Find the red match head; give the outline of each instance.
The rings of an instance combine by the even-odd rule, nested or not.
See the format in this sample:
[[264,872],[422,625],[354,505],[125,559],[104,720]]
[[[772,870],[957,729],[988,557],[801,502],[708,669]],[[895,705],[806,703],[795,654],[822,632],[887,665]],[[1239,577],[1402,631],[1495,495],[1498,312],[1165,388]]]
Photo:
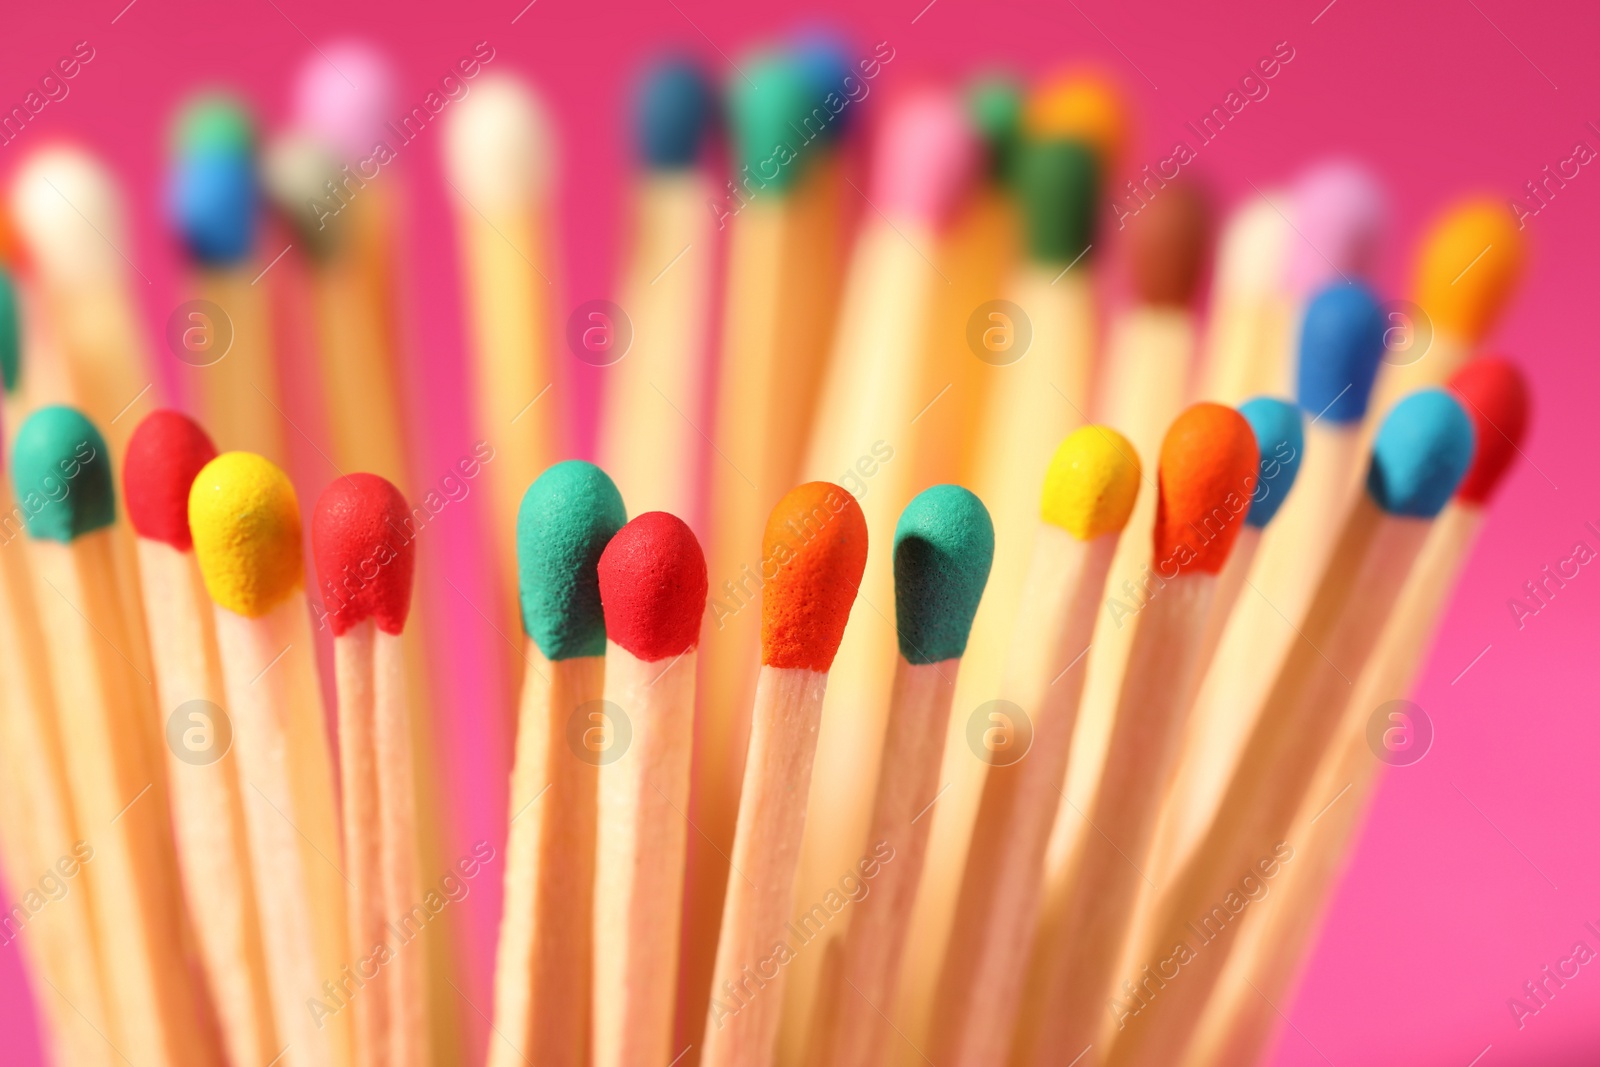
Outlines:
[[607,544],[598,562],[598,577],[607,638],[647,663],[675,657],[697,646],[708,589],[706,562],[700,546],[690,528],[676,516],[660,511],[641,514],[622,527]]
[[312,543],[321,594],[335,637],[370,617],[385,633],[400,634],[409,612],[415,562],[414,535],[409,527],[410,513],[402,495],[391,483],[375,474],[357,473],[335,480],[321,493],[312,520]]
[[1516,366],[1504,358],[1489,356],[1476,359],[1460,369],[1448,382],[1449,390],[1461,399],[1475,429],[1475,450],[1472,463],[1457,490],[1456,498],[1465,503],[1481,506],[1494,494],[1520,447],[1526,432],[1529,415],[1529,397],[1526,380]]
[[149,414],[130,436],[123,471],[124,497],[129,518],[139,537],[166,543],[186,553],[194,547],[187,514],[190,490],[197,473],[218,454],[213,442],[195,421],[173,410],[158,410]]

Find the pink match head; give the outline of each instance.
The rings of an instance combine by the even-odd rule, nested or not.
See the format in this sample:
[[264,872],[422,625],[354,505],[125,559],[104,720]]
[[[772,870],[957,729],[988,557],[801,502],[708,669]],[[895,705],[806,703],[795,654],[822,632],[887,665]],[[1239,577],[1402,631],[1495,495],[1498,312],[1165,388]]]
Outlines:
[[977,173],[982,146],[958,95],[944,90],[924,89],[898,101],[887,116],[876,145],[874,200],[890,217],[906,217],[930,225],[939,225],[950,213]]
[[344,40],[307,57],[300,70],[294,86],[294,108],[297,121],[328,144],[344,159],[358,159],[370,155],[393,108],[396,78],[391,63],[376,47],[361,40]]
[[1306,297],[1344,276],[1367,278],[1373,269],[1387,216],[1387,196],[1370,169],[1349,160],[1337,159],[1319,163],[1303,174],[1293,188],[1292,214],[1298,234],[1290,239],[1289,283],[1291,291]]

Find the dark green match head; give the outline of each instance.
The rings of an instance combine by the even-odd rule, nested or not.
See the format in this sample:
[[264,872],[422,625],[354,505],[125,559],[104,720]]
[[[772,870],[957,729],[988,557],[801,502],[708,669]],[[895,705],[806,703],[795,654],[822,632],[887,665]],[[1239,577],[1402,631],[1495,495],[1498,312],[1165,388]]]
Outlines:
[[994,530],[988,511],[976,495],[958,485],[938,485],[921,492],[901,513],[894,536],[894,563],[898,641],[902,657],[917,666],[960,657],[964,653],[974,617],[991,568],[994,550]]

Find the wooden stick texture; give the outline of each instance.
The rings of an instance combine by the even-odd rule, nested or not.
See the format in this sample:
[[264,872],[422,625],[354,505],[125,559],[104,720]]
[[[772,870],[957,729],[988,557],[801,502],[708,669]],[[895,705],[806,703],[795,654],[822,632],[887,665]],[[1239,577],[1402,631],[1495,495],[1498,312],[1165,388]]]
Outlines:
[[[380,630],[373,635],[373,728],[377,786],[383,915],[395,918],[409,910],[419,898],[418,837],[412,741],[414,727],[409,713],[406,639]],[[389,1062],[394,1067],[419,1067],[428,1060],[430,1030],[425,988],[427,951],[433,945],[425,944],[422,952],[399,952],[389,966],[388,1042]]]

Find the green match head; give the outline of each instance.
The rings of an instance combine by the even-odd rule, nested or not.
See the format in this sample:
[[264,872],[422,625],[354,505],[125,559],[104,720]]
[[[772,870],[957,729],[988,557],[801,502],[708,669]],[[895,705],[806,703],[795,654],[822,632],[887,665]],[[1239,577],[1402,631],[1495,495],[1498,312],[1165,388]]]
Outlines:
[[1036,261],[1064,266],[1074,262],[1087,251],[1094,239],[1094,220],[1100,185],[1099,163],[1088,144],[1070,140],[1026,141],[1021,148],[1017,169],[1017,189],[1022,205],[1029,257]]
[[1008,186],[1015,181],[1022,129],[1023,101],[1020,84],[1008,75],[989,75],[974,81],[967,90],[967,107],[973,123],[985,146],[989,177],[1000,184]]
[[221,93],[208,93],[193,100],[181,111],[174,128],[174,143],[178,154],[188,157],[204,155],[248,156],[254,152],[256,139],[255,124],[247,108],[237,99]]
[[66,543],[115,522],[115,490],[110,453],[100,432],[80,411],[66,406],[42,407],[22,423],[14,443],[11,461],[12,480],[30,537]]
[[0,384],[8,394],[17,388],[20,366],[20,317],[14,280],[9,271],[0,268]]
[[744,66],[746,77],[735,79],[729,89],[728,105],[739,173],[735,175],[735,184],[745,184],[744,168],[748,168],[750,179],[760,185],[761,191],[782,194],[791,189],[800,175],[807,153],[816,149],[806,144],[806,120],[811,107],[809,85],[799,65],[789,56],[779,53],[764,54]]
[[517,548],[521,609],[524,629],[550,661],[605,654],[606,635],[596,566],[607,543],[626,522],[625,506],[613,481],[598,466],[573,459],[552,465],[533,482],[521,501],[517,524]]
[[958,485],[937,485],[919,494],[901,513],[894,535],[894,564],[898,641],[902,657],[917,666],[959,657],[964,653],[977,608],[989,574],[994,552],[994,532],[989,513],[977,496]]

